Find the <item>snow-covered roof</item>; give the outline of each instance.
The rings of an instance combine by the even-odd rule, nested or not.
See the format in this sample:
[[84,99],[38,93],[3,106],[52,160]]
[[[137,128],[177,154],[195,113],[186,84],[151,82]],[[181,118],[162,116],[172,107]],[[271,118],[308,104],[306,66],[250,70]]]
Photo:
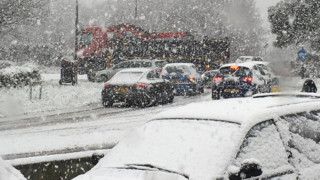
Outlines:
[[191,63],[168,63],[170,64],[166,64],[165,67],[172,66],[191,66],[195,64]]
[[[182,119],[198,119],[219,120],[231,122],[238,123],[244,126],[250,126],[269,119],[290,113],[294,113],[313,110],[320,109],[320,99],[313,97],[307,97],[309,93],[298,93],[288,94],[279,93],[272,95],[270,94],[271,98],[266,95],[266,97],[260,97],[258,96],[246,98],[238,98],[226,99],[219,101],[207,101],[198,103],[194,103],[181,107],[173,109],[161,113],[154,119],[173,119],[177,118]],[[320,94],[317,95],[320,97]]]
[[138,82],[139,80],[143,79],[143,75],[148,72],[152,70],[151,69],[145,68],[128,68],[130,69],[125,69],[120,71],[113,76],[108,82],[109,84],[120,85],[131,85]]
[[221,68],[229,66],[241,66],[246,67],[250,69],[252,69],[254,65],[261,64],[263,63],[256,61],[249,61],[247,62],[232,63],[225,64],[220,67]]
[[129,69],[124,69],[118,72],[118,73],[123,72],[143,72],[144,73],[149,71],[152,69],[146,68],[127,68]]

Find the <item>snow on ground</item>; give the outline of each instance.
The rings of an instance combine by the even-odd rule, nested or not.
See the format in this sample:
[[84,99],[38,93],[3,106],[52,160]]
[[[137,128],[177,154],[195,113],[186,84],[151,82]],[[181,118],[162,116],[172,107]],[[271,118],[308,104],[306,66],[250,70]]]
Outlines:
[[[180,106],[194,102],[205,101],[211,101],[210,89],[207,89],[205,95],[190,97],[176,97],[173,104],[142,109],[134,108],[102,108],[100,95],[104,83],[96,83],[88,82],[86,76],[80,75],[78,84],[74,86],[69,84],[65,85],[59,85],[60,74],[46,70],[47,74],[42,74],[43,82],[43,90],[41,99],[37,98],[39,87],[33,88],[33,99],[29,100],[29,87],[13,89],[0,89],[0,113],[3,117],[0,116],[0,124],[9,123],[7,117],[12,116],[19,118],[47,116],[62,113],[51,123],[33,126],[32,123],[27,121],[24,123],[20,121],[18,125],[27,125],[18,129],[3,129],[0,133],[0,154],[5,159],[13,159],[17,157],[7,155],[18,154],[22,154],[37,155],[37,152],[44,152],[43,155],[48,154],[52,151],[59,151],[63,152],[74,149],[84,150],[101,149],[107,148],[114,145],[129,131],[147,121],[163,110],[172,108],[174,106]],[[283,90],[300,91],[304,80],[300,78],[286,78],[281,80]],[[83,113],[83,119],[73,119],[73,117],[64,117],[63,114],[68,112]],[[89,111],[87,115],[85,111],[93,108],[97,108],[96,112]],[[316,78],[316,85],[320,86],[320,80]],[[47,119],[42,119],[40,122],[46,123]]]
[[0,180],[24,180],[27,178],[24,178],[22,174],[17,170],[6,162],[0,158]]
[[101,99],[100,95],[103,87],[103,83],[92,83],[87,81],[87,77],[84,75],[78,75],[79,80],[77,85],[73,86],[70,84],[59,85],[58,81],[60,78],[60,74],[42,74],[43,81],[41,99],[39,99],[40,91],[40,86],[38,85],[33,87],[32,92],[32,99],[30,99],[30,87],[28,86],[21,88],[0,89],[0,116],[9,116],[20,115],[28,113],[40,112],[56,110],[61,110],[62,112],[68,109],[73,109],[79,107],[96,103],[100,103]]

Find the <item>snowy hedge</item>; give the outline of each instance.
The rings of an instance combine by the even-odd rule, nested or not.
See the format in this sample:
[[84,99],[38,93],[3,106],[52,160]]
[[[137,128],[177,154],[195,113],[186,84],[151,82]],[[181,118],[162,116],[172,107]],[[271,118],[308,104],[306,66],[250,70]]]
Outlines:
[[34,68],[24,67],[15,66],[11,66],[1,69],[0,70],[0,88],[7,87],[19,87],[28,85],[33,81],[39,81],[41,80],[41,76],[38,70],[32,69]]

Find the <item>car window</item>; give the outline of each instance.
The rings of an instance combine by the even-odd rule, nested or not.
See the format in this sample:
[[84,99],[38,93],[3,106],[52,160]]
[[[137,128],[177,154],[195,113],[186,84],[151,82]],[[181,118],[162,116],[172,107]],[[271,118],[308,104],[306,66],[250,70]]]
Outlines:
[[266,75],[267,73],[260,67],[262,66],[257,66],[259,71],[261,75]]
[[147,61],[143,61],[141,65],[141,67],[146,67],[144,68],[151,67],[152,67],[152,63]]
[[160,68],[164,67],[167,63],[166,61],[155,61],[155,66]]
[[119,64],[119,68],[128,68],[129,66],[129,62],[123,62]]
[[305,168],[313,164],[319,164],[320,162],[320,111],[314,111],[310,112],[307,112],[289,115],[280,117],[277,123],[284,140],[287,144],[292,154],[292,160],[295,166],[299,168]]
[[240,77],[247,76],[251,76],[251,72],[249,68],[245,67],[237,66],[229,66],[221,68],[220,67],[219,73],[222,75],[234,75]]
[[158,72],[154,71],[151,71],[147,74],[147,78],[150,79],[160,79],[160,74]]
[[114,66],[113,69],[119,69],[119,64],[118,64]]
[[235,165],[239,168],[244,160],[253,159],[259,162],[262,168],[262,172],[266,172],[274,170],[281,167],[289,165],[288,158],[285,147],[282,141],[275,125],[272,120],[270,120],[259,124],[253,127],[248,133],[237,155]]

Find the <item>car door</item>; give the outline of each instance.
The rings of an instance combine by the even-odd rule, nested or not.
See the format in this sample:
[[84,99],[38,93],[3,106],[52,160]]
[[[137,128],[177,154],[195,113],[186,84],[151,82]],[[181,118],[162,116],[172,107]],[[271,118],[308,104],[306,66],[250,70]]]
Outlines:
[[165,80],[160,77],[160,73],[155,70],[152,70],[147,74],[147,78],[153,86],[154,90],[154,93],[158,96],[162,96],[163,93],[166,93],[166,84]]
[[288,154],[276,126],[275,125],[273,120],[269,120],[256,125],[249,130],[237,154],[232,167],[238,167],[239,171],[237,172],[239,173],[233,172],[229,179],[239,179],[240,177],[244,179],[296,179],[297,175],[292,165],[289,163]]
[[253,77],[254,75],[253,80],[258,85],[263,86],[267,83],[263,75],[263,73],[257,65],[254,65],[253,68],[252,73],[253,71]]
[[[291,161],[294,166],[300,171],[304,172],[313,167],[316,166],[320,167],[320,110],[315,111],[307,112],[291,114],[279,117],[276,122],[278,128],[281,134],[291,153]],[[306,179],[317,179],[316,177],[320,177],[320,173],[318,168],[318,170],[304,176],[309,176],[314,175],[315,177],[311,177]]]

